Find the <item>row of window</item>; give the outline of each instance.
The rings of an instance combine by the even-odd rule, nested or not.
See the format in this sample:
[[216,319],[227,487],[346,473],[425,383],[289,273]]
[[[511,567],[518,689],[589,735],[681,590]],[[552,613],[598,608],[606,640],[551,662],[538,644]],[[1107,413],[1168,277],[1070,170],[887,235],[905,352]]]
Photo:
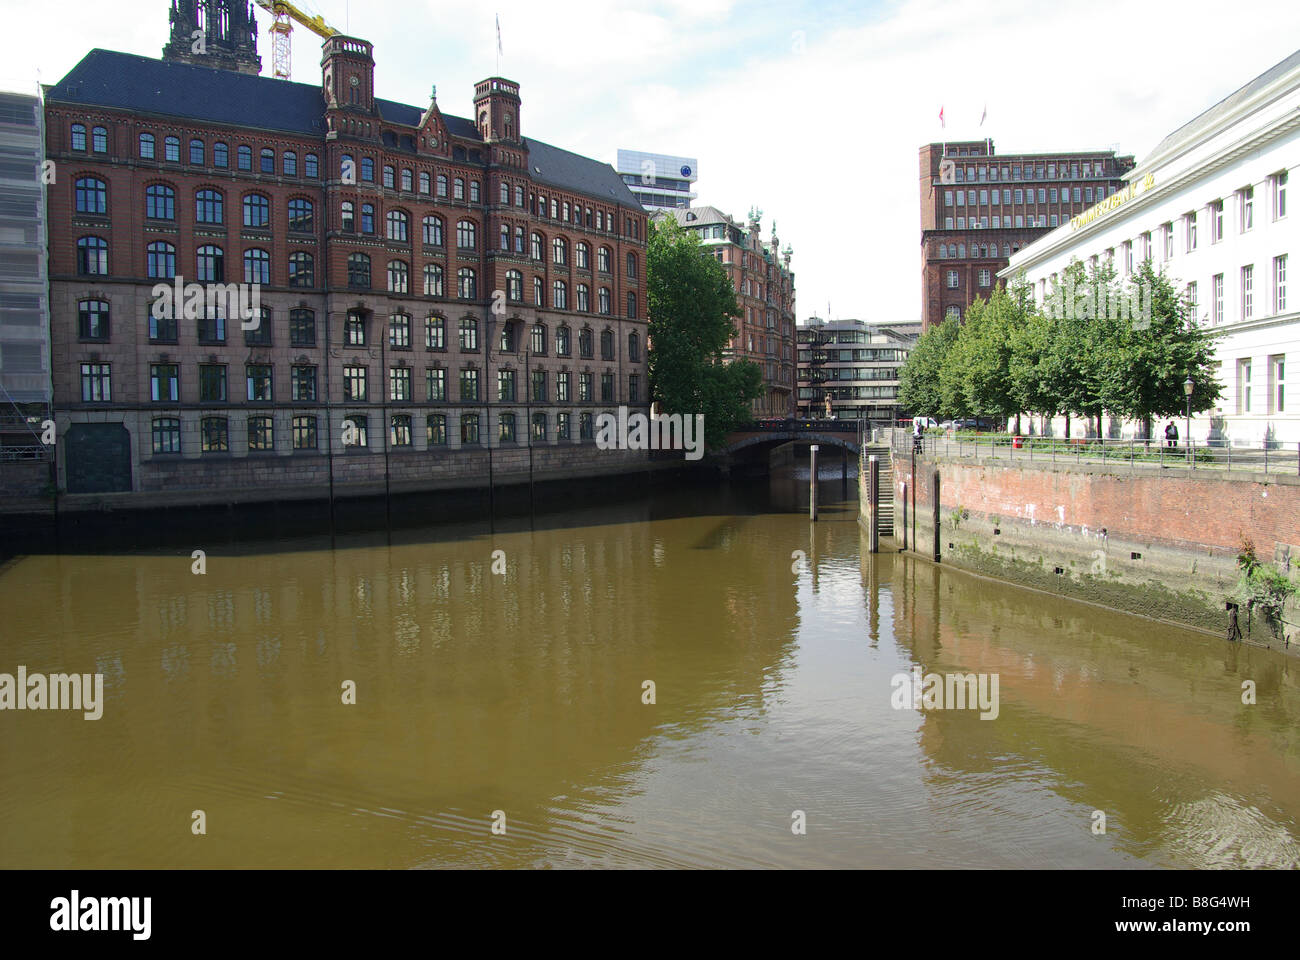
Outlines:
[[1048,214],[1032,214],[1026,215],[1002,215],[975,217],[944,217],[944,230],[983,229],[1040,228],[1057,227],[1068,220],[1068,215]]
[[[988,268],[983,268],[978,270],[977,280],[979,288],[989,288],[992,284],[992,271]],[[948,270],[946,273],[946,285],[948,289],[960,289],[960,275],[958,270]]]
[[[967,259],[967,244],[963,241],[951,243],[939,243],[936,256],[940,259]],[[970,258],[975,259],[984,259],[995,258],[999,256],[997,243],[979,243],[971,242],[970,247]],[[1006,260],[1014,253],[1019,251],[1020,244],[1003,241],[1001,257]]]
[[[1094,187],[1055,188],[1051,187],[1026,190],[1021,188],[992,189],[944,191],[944,207],[951,207],[1023,204],[1036,202],[1040,204],[1075,203],[1085,203],[1090,204],[1094,203]],[[1108,189],[1099,185],[1095,191],[1095,198],[1097,202],[1116,192],[1116,187],[1112,186]]]
[[1264,409],[1258,408],[1253,377],[1254,363],[1252,358],[1239,358],[1236,362],[1236,414],[1263,413],[1271,415],[1286,413],[1286,391],[1285,386],[1286,357],[1284,353],[1267,357],[1266,365],[1267,377]]
[[[181,163],[182,142],[178,136],[163,136],[160,158],[156,136],[148,131],[138,134],[138,156],[142,159]],[[230,146],[224,141],[213,142],[210,155],[208,145],[203,139],[191,138],[188,143],[188,164],[196,166],[210,166],[220,168],[230,168]],[[104,126],[94,126],[90,133],[89,146],[92,153],[106,154],[108,150],[108,132]],[[235,155],[235,165],[238,170],[250,172],[254,170],[254,152],[250,145],[237,145]],[[73,122],[70,132],[70,146],[73,151],[84,152],[88,146],[86,125]],[[276,151],[268,147],[260,150],[258,156],[258,173],[276,174]],[[280,157],[280,170],[284,176],[299,176],[298,154],[294,151],[284,151]],[[319,159],[317,154],[308,152],[303,156],[302,175],[310,179],[319,178]]]
[[[1255,264],[1240,266],[1237,287],[1237,315],[1235,319],[1242,321],[1254,319],[1258,316],[1256,295]],[[1273,258],[1271,266],[1270,286],[1267,305],[1273,314],[1282,314],[1288,310],[1287,276],[1288,272],[1288,255],[1280,255]],[[1209,307],[1205,320],[1212,325],[1220,325],[1229,322],[1226,311],[1226,277],[1224,273],[1212,275]],[[1196,281],[1187,284],[1186,297],[1193,317],[1201,320],[1198,285]]]
[[[80,365],[81,394],[83,403],[106,403],[112,401],[111,363],[89,362]],[[227,364],[201,362],[198,366],[198,403],[230,403]],[[149,364],[151,402],[175,404],[180,402],[180,365],[168,361]],[[576,399],[572,393],[573,376],[568,370],[554,372],[554,403],[595,401],[595,373],[578,372]],[[245,365],[246,401],[254,403],[274,403],[274,373],[272,364],[250,363]],[[290,368],[290,401],[295,402],[318,402],[318,367],[310,364],[293,364]],[[347,402],[370,402],[368,365],[346,364],[342,368],[343,399]],[[408,366],[391,366],[388,371],[388,402],[415,402],[414,369]],[[448,402],[448,370],[439,366],[425,369],[426,402]],[[551,371],[535,370],[529,372],[526,400],[537,403],[553,402],[550,393]],[[481,402],[479,370],[470,366],[459,371],[459,402]],[[513,369],[497,370],[496,402],[517,403],[516,379],[519,372]],[[600,373],[600,401],[616,402],[614,372]],[[640,375],[629,374],[627,402],[640,401]]]
[[[87,341],[108,341],[111,337],[110,304],[102,299],[86,299],[78,302],[78,336]],[[297,347],[315,347],[317,338],[315,312],[306,308],[294,308],[289,311],[289,345]],[[394,313],[387,319],[388,348],[399,350],[411,349],[413,322],[410,314]],[[365,347],[370,341],[368,316],[356,311],[348,312],[344,330],[344,342],[348,347]],[[271,309],[262,306],[258,324],[244,331],[246,346],[272,346],[274,323]],[[200,344],[220,344],[226,341],[226,319],[218,316],[197,318],[197,338]],[[151,310],[148,319],[149,341],[172,343],[178,342],[178,323],[174,317],[156,317]],[[445,351],[447,343],[447,320],[433,314],[424,320],[424,339],[426,350]],[[459,320],[459,345],[462,352],[477,352],[479,348],[479,321],[471,316]],[[532,356],[547,356],[549,327],[543,323],[533,323],[529,332],[529,350]],[[507,353],[517,353],[519,322],[504,322],[498,335],[498,350]],[[557,357],[572,356],[572,330],[562,323],[554,332],[554,350]],[[594,331],[584,326],[577,335],[578,356],[585,359],[594,358]],[[616,361],[614,332],[607,328],[599,333],[600,359],[607,361]],[[627,334],[627,360],[633,363],[641,362],[641,341],[636,331]]]
[[[227,417],[207,416],[199,420],[198,447],[201,454],[231,453],[230,425]],[[179,417],[155,417],[151,424],[152,454],[157,455],[180,455],[183,451],[181,421]],[[276,448],[275,419],[269,416],[249,416],[245,422],[245,448],[251,452],[273,452]],[[320,451],[318,416],[298,415],[290,420],[291,449],[298,451]],[[339,448],[369,449],[368,415],[350,413],[343,421]],[[409,414],[389,415],[389,448],[413,448],[413,417]],[[448,415],[435,412],[425,417],[426,444],[430,447],[448,446]],[[459,417],[461,446],[482,445],[481,414],[463,413]],[[517,431],[518,414],[509,411],[496,414],[498,443],[523,442]],[[531,441],[538,442],[550,441],[550,415],[536,411],[529,420]],[[572,414],[568,412],[555,413],[554,439],[572,440]],[[594,413],[581,411],[578,415],[578,440],[587,442],[595,438]]]
[[[109,194],[106,182],[96,176],[78,177],[74,184],[74,210],[79,215],[109,215]],[[176,221],[176,190],[168,184],[154,183],[145,188],[145,217],[151,220]],[[225,226],[225,199],[223,191],[213,188],[203,188],[195,192],[195,223],[204,225]],[[253,229],[271,229],[271,201],[266,195],[250,191],[242,197],[242,227]],[[314,202],[304,198],[291,198],[287,205],[287,225],[291,232],[312,232],[314,228]]]
[[[1012,180],[1075,179],[1108,176],[1107,167],[1113,168],[1113,161],[1099,159],[1094,161],[1075,161],[1068,163],[1045,162],[1034,164],[1013,164],[1001,166],[999,175],[999,165],[956,165],[954,172],[956,182]],[[964,148],[959,148],[958,156],[965,156]]]

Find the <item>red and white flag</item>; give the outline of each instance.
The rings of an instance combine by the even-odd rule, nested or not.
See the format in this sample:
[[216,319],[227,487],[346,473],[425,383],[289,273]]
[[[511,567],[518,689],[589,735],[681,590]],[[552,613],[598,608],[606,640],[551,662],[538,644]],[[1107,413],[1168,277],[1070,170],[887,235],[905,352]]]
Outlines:
[[941,125],[941,128],[946,128],[946,124],[944,116],[944,108],[942,104],[939,113],[939,117]]

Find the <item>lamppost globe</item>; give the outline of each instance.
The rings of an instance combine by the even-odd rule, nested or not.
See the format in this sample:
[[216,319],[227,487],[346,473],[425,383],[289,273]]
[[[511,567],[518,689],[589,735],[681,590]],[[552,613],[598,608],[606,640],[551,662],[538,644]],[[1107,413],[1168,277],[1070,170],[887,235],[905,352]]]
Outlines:
[[1192,442],[1190,424],[1190,403],[1193,393],[1195,385],[1190,373],[1183,384],[1186,400],[1186,455],[1189,464],[1192,464]]
[[1184,382],[1183,386],[1186,397],[1190,399],[1193,393],[1195,385],[1193,379],[1189,376]]

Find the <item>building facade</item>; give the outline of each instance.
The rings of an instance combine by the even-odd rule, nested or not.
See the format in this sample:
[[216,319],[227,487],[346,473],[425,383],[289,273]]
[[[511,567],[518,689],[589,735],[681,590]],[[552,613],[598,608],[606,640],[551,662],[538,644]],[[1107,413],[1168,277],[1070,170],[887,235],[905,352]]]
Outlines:
[[[373,47],[362,39],[335,35],[324,43],[320,86],[253,76],[217,60],[215,67],[94,50],[46,93],[46,150],[60,174],[49,191],[51,323],[61,488],[72,494],[193,490],[216,496],[277,488],[413,489],[483,480],[493,450],[498,478],[533,464],[539,474],[626,469],[645,454],[594,447],[595,417],[623,405],[648,411],[644,269],[647,217],[611,167],[522,135],[519,85],[497,76],[475,85],[472,120],[443,113],[435,97],[419,108],[375,96]],[[246,320],[220,299],[222,285],[258,306]]]
[[795,416],[795,299],[794,272],[789,268],[794,249],[788,245],[781,250],[774,222],[770,241],[761,239],[761,210],[751,209],[744,225],[711,205],[661,212],[655,216],[673,216],[681,226],[696,233],[704,249],[723,265],[735,291],[740,314],[735,324],[736,332],[724,354],[726,359],[749,359],[763,370],[763,395],[750,405],[755,416],[788,418]]
[[[1300,226],[1290,194],[1289,171],[1300,164],[1300,55],[1300,50],[1167,136],[1126,177],[1125,189],[1100,207],[1086,211],[1015,255],[1002,274],[1004,279],[1024,273],[1040,303],[1052,296],[1056,279],[1075,260],[1090,268],[1109,260],[1122,280],[1148,259],[1184,293],[1197,324],[1217,335],[1216,354],[1222,398],[1215,409],[1192,418],[1192,435],[1197,441],[1252,446],[1300,443],[1300,377],[1287,367],[1300,365],[1300,299],[1290,281],[1291,255],[1300,247]],[[1111,423],[1113,435],[1134,435],[1139,425]]]
[[997,275],[1017,251],[1124,186],[1122,176],[1133,167],[1134,158],[1105,151],[997,156],[992,140],[923,144],[919,154],[922,268],[922,322],[925,330],[949,317],[963,318],[973,300],[990,296]]
[[920,324],[878,325],[855,319],[827,321],[814,316],[798,326],[798,378],[797,413],[799,417],[818,418],[829,415],[839,419],[896,421],[901,413],[898,401],[899,372],[920,332]]
[[697,196],[693,188],[698,178],[698,161],[693,158],[631,150],[618,149],[616,170],[635,198],[648,211],[689,208]]

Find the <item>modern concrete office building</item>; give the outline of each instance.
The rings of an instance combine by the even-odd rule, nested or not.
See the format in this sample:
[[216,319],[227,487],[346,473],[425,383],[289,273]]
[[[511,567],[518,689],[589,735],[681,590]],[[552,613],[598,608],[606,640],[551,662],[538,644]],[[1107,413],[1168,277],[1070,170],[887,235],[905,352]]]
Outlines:
[[698,162],[695,158],[622,149],[617,150],[616,171],[638,202],[648,211],[689,208],[698,195],[693,190],[698,177]]
[[826,417],[826,401],[830,400],[830,414],[839,419],[896,420],[900,415],[898,400],[899,372],[920,332],[920,323],[895,325],[873,324],[857,319],[827,321],[814,316],[799,324],[796,334],[798,345],[798,373],[797,414],[801,417]]

